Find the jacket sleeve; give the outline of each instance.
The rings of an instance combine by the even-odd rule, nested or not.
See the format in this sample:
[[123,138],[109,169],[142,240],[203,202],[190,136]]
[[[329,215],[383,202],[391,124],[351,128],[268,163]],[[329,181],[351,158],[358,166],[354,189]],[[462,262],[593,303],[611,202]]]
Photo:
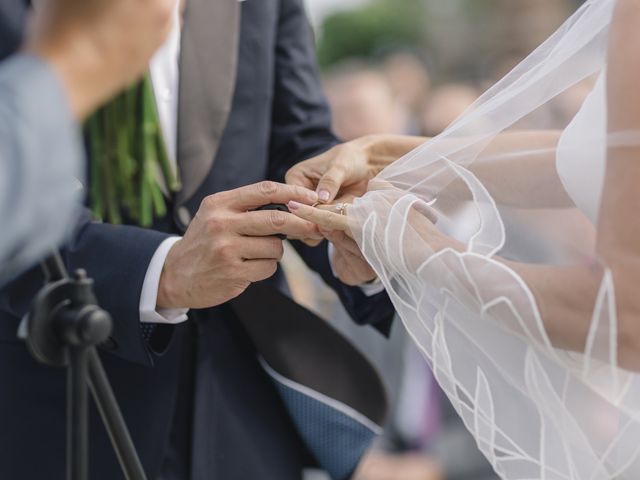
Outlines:
[[306,17],[302,0],[281,0],[276,41],[274,91],[272,111],[272,125],[270,141],[270,177],[282,181],[287,170],[297,162],[314,156],[339,143],[331,129],[331,117],[329,108],[322,90],[316,59],[311,28]]
[[[154,338],[149,343],[143,338],[139,315],[139,300],[148,265],[156,249],[169,235],[155,231],[129,226],[121,226],[92,222],[88,211],[83,211],[81,219],[71,239],[62,251],[69,272],[82,267],[95,282],[94,288],[100,306],[109,312],[113,319],[113,329],[110,340],[105,344],[104,348],[129,361],[151,366],[154,352],[163,350],[170,339],[171,331],[160,330],[154,333]],[[35,295],[42,285],[44,280],[39,268],[34,268],[18,277],[0,290],[0,316],[16,319],[22,317],[28,310]]]
[[[322,90],[311,29],[306,17],[302,0],[281,0],[276,42],[274,96],[270,145],[270,178],[282,182],[286,171],[296,163],[321,153],[339,142],[332,131],[330,110]],[[335,290],[352,319],[360,324],[371,324],[387,335],[395,313],[386,291],[368,298],[358,287],[349,287],[334,277],[330,267],[326,243],[316,248],[310,248],[298,242],[293,244],[308,266],[320,274],[326,283]]]

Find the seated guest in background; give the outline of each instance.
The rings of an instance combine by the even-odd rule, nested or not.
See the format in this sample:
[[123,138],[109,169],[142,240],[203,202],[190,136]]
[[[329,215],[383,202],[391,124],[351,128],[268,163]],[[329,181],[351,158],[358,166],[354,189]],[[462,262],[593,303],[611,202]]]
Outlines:
[[387,55],[383,60],[381,68],[390,85],[395,96],[403,107],[408,113],[408,124],[403,133],[417,135],[420,131],[420,118],[423,107],[428,100],[431,93],[431,87],[432,81],[427,62],[415,52],[401,49]]
[[357,64],[347,65],[338,68],[327,76],[325,83],[328,98],[332,113],[332,126],[337,136],[343,140],[348,141],[367,135],[379,133],[405,133],[408,129],[409,115],[407,109],[400,101],[383,73],[372,68],[361,67]]
[[479,96],[479,91],[472,86],[458,83],[451,83],[433,89],[429,98],[424,104],[422,113],[421,124],[421,130],[424,136],[433,137],[441,133],[469,107],[472,105]]

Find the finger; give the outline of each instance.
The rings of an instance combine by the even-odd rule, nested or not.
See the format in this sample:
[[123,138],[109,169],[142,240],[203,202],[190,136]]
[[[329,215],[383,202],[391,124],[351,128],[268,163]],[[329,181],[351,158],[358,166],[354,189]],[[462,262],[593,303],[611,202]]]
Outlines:
[[[310,225],[311,231],[302,235],[288,235],[287,238],[293,240],[300,240],[304,241],[311,246],[314,246],[320,243],[324,240],[324,236],[321,234],[317,225],[311,222],[307,222],[306,220],[302,220]],[[315,242],[315,244],[308,243],[310,242]]]
[[244,260],[251,260],[262,259],[279,261],[282,257],[284,252],[283,241],[277,237],[272,236],[268,237],[252,237],[244,238],[241,244],[238,248],[238,255]]
[[[414,204],[413,209],[420,214],[428,219],[433,224],[437,223],[438,219],[438,215],[437,211],[430,206],[422,202]],[[410,212],[410,216],[413,217],[413,212]]]
[[285,183],[289,185],[297,185],[311,190],[315,188],[315,183],[307,176],[305,168],[305,162],[301,162],[301,163],[295,166],[288,171],[285,176]]
[[238,224],[235,231],[241,235],[257,237],[264,236],[283,235],[293,238],[321,238],[315,224],[290,213],[277,210],[266,210],[264,211],[255,211],[245,212],[238,216]]
[[[340,212],[340,207],[338,207],[338,204],[332,204],[330,205],[317,205],[315,208],[328,212],[335,214]],[[321,234],[327,239],[327,234],[331,234],[333,232],[340,232],[343,230],[335,230],[327,229],[319,225],[318,229]],[[345,236],[348,238],[353,239],[353,235],[349,227],[347,230],[344,230]]]
[[242,211],[251,210],[269,204],[285,204],[292,200],[307,204],[311,204],[317,201],[318,197],[316,193],[303,187],[295,185],[289,185],[268,181],[258,183],[223,193],[229,197],[229,205]]
[[336,197],[342,186],[347,178],[348,169],[340,163],[338,163],[331,166],[319,180],[316,190],[320,201],[325,202],[330,202]]
[[337,230],[350,232],[346,215],[342,215],[292,201],[288,203],[289,210],[295,215],[303,219],[318,225],[319,227],[330,230]]
[[[388,181],[377,179],[370,180],[368,184],[368,191],[384,191],[384,195],[389,203],[395,203],[407,194],[407,192],[394,186]],[[424,201],[417,202],[412,205],[412,209],[420,213],[433,223],[436,223],[438,219],[438,214],[429,204],[425,199]]]
[[334,244],[337,249],[342,249],[356,256],[362,257],[361,252],[357,244],[354,240],[347,236],[345,232],[339,231],[333,230],[335,231],[321,231],[327,240]]
[[245,278],[251,282],[257,282],[265,280],[271,277],[276,273],[278,262],[274,260],[256,259],[258,260],[247,260],[242,263],[246,269]]

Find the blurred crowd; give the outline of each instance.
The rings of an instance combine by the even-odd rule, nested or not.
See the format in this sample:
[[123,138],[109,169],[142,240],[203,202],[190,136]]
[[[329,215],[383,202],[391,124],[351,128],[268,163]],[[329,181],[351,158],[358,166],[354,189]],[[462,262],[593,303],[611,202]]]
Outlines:
[[[386,382],[393,408],[384,435],[364,458],[355,480],[491,480],[498,478],[477,448],[475,442],[436,383],[421,353],[416,350],[399,321],[395,325],[389,342],[371,329],[357,327],[350,321],[332,292],[306,270],[303,264],[292,250],[285,255],[284,266],[296,299],[329,320],[361,349],[379,369]],[[344,141],[375,133],[396,133],[433,137],[441,133],[479,98],[482,93],[516,65],[523,56],[506,55],[481,79],[473,75],[443,82],[433,80],[442,76],[430,71],[429,64],[412,50],[397,50],[374,62],[360,59],[350,59],[333,66],[324,73],[324,87],[332,109],[334,130]],[[549,125],[558,124],[563,125],[574,116],[591,88],[591,81],[587,80],[566,93],[554,111],[539,111],[535,115],[544,115]]]
[[426,64],[415,55],[407,52],[399,52],[390,55],[378,64],[371,65],[354,60],[345,62],[332,68],[325,76],[325,90],[332,108],[334,128],[339,137],[349,140],[368,134],[379,133],[398,133],[429,136],[436,136],[479,97],[479,88],[471,83],[449,83],[441,85],[433,85]]

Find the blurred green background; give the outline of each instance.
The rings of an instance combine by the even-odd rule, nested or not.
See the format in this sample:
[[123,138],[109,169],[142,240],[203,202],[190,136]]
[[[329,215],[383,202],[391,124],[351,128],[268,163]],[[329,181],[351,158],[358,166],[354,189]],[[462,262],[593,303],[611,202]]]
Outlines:
[[[316,16],[319,62],[326,69],[353,57],[374,61],[395,49],[407,49],[417,53],[437,72],[436,78],[481,77],[488,76],[507,59],[521,58],[547,37],[581,2],[574,0],[370,0],[348,9],[349,1],[329,6]],[[316,11],[312,4],[323,4],[322,0],[309,0],[310,11]]]

